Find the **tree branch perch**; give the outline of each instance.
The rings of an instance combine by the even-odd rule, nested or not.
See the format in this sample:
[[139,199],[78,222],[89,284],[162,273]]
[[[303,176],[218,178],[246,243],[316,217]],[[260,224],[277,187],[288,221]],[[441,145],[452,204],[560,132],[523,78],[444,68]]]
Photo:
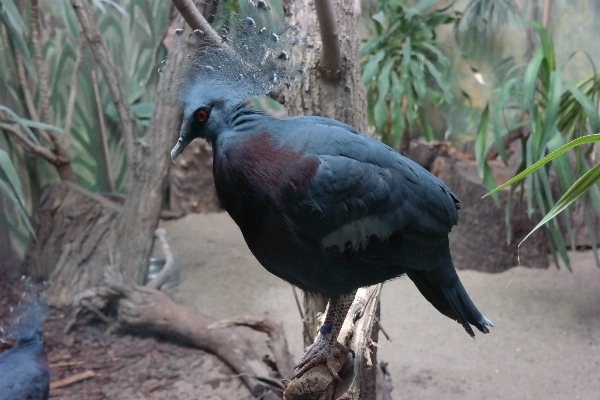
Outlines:
[[325,77],[330,80],[336,80],[340,78],[341,70],[341,56],[339,31],[334,7],[331,0],[319,0],[314,2],[321,35],[322,45],[322,54],[321,58],[322,64],[321,66]]

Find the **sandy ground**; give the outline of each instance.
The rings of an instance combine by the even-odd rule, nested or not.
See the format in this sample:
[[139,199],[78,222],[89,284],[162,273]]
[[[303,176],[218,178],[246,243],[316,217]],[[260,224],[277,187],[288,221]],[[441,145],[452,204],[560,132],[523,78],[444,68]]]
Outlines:
[[[600,270],[595,266],[591,252],[571,253],[574,273],[552,267],[548,270],[511,269],[501,274],[493,275],[470,271],[458,271],[463,283],[478,308],[497,325],[489,335],[478,334],[473,341],[459,325],[438,313],[419,293],[409,279],[401,278],[385,284],[382,296],[382,324],[393,340],[380,342],[379,359],[388,362],[394,385],[393,399],[600,399]],[[290,285],[271,275],[261,267],[248,250],[237,227],[226,214],[190,215],[182,219],[164,223],[172,249],[183,274],[182,284],[169,290],[176,301],[220,319],[240,314],[264,315],[283,323],[293,356],[298,360],[302,354],[301,325]],[[243,328],[238,329],[259,340],[260,335]]]

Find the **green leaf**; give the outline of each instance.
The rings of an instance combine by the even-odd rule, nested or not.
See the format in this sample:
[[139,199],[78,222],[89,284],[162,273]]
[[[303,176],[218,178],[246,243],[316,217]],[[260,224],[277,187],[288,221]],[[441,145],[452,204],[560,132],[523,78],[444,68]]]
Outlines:
[[[555,169],[561,191],[565,192],[573,183],[572,175],[571,170],[571,165],[568,157],[565,153],[556,157],[551,161]],[[552,139],[548,141],[547,148],[550,153],[556,150],[565,144],[562,136],[557,132]]]
[[562,146],[545,157],[533,164],[522,172],[505,183],[492,190],[482,197],[490,195],[522,179],[541,167],[548,162],[569,150],[570,149],[577,146],[588,143],[596,142],[600,141],[600,134],[595,134],[578,138]]
[[518,81],[515,77],[504,83],[501,88],[500,95],[498,96],[497,103],[494,109],[493,118],[492,116],[494,139],[498,153],[505,164],[507,164],[508,160],[505,147],[502,139],[510,130],[501,128],[501,113],[509,97],[509,95],[513,87]]
[[433,130],[431,126],[428,122],[425,115],[424,109],[425,108],[421,107],[418,113],[419,123],[422,129],[424,136],[427,141],[431,141],[434,139],[434,135]]
[[521,242],[522,243],[534,232],[549,221],[555,217],[583,194],[587,190],[600,179],[600,164],[597,164],[574,183],[571,187],[558,201],[554,206],[534,228]]
[[441,73],[430,60],[424,59],[423,62],[429,72],[434,79],[439,88],[441,89],[444,95],[444,99],[447,103],[451,103],[453,99],[452,93],[448,90],[448,82]]
[[405,128],[405,118],[402,112],[403,92],[404,94],[403,86],[396,71],[391,71],[391,80],[392,86],[391,91],[392,99],[390,109],[391,107],[391,135],[393,139],[392,147],[396,149],[399,147]]
[[538,72],[540,68],[542,62],[544,58],[544,55],[541,49],[542,48],[538,48],[535,53],[530,62],[528,63],[523,80],[523,101],[524,105],[530,109],[533,107],[536,107],[535,100]]
[[11,120],[22,126],[25,131],[33,142],[38,145],[40,144],[36,136],[26,124],[24,124],[24,121],[28,121],[30,120],[25,120],[21,118],[13,111],[9,108],[5,106],[0,105],[0,110],[4,111],[8,114],[14,119]]
[[404,42],[402,48],[402,60],[401,67],[402,65],[401,71],[402,75],[401,76],[401,80],[409,80],[409,72],[410,62],[412,54],[411,45],[411,39],[409,36]]
[[420,103],[424,103],[426,99],[426,86],[424,77],[423,72],[420,66],[418,61],[412,59],[410,63],[410,68],[412,79],[413,86],[417,95],[418,100]]
[[560,72],[556,71],[552,71],[550,75],[550,83],[546,97],[546,105],[543,113],[542,124],[542,132],[535,141],[539,140],[539,150],[543,150],[542,148],[547,142],[556,132],[556,124],[557,116],[560,105],[560,101],[562,90]]
[[[477,130],[475,141],[475,149],[478,171],[484,186],[489,190],[495,186],[493,175],[491,170],[485,158],[490,145],[486,145],[488,133],[489,115],[489,104],[486,105],[482,113],[481,120]],[[497,204],[500,204],[496,193],[491,196]]]
[[385,63],[377,79],[377,89],[378,87],[377,101],[374,108],[374,118],[375,126],[380,133],[383,133],[388,117],[388,102],[386,98],[390,87],[390,72],[395,62],[395,58],[389,58]]
[[13,2],[4,0],[0,5],[0,19],[4,24],[6,26],[9,39],[17,48],[22,58],[24,66],[34,81],[37,81],[37,74],[26,42],[24,38],[25,31],[25,27],[20,15]]
[[486,162],[485,151],[488,133],[489,115],[489,102],[485,107],[482,113],[480,123],[478,127],[475,139],[475,151],[476,157],[479,174],[483,179],[483,166]]
[[524,21],[524,23],[531,25],[535,29],[537,33],[540,38],[541,45],[540,49],[542,50],[543,55],[547,60],[550,71],[555,70],[555,63],[554,48],[551,40],[542,24],[536,21]]
[[372,15],[371,18],[378,23],[381,27],[383,29],[385,25],[385,15],[383,11],[379,11],[379,12]]
[[379,65],[380,61],[384,58],[385,54],[385,50],[381,50],[373,56],[369,60],[365,66],[362,71],[362,81],[365,86],[369,87],[373,79],[379,70]]
[[134,114],[136,118],[141,119],[150,119],[152,115],[152,113],[153,103],[147,102],[142,102],[144,103],[139,103],[135,104],[131,107]]
[[30,233],[34,234],[34,231],[27,214],[25,198],[22,190],[22,186],[17,173],[7,152],[1,149],[0,150],[0,169],[7,179],[9,185],[6,184],[3,179],[0,179],[0,191],[4,193],[10,200],[17,204],[22,219]]
[[589,97],[582,93],[578,88],[573,85],[569,83],[565,83],[565,86],[569,92],[571,92],[573,96],[579,103],[583,108],[588,119],[590,126],[591,131],[595,133],[600,133],[600,119],[598,113],[598,109]]

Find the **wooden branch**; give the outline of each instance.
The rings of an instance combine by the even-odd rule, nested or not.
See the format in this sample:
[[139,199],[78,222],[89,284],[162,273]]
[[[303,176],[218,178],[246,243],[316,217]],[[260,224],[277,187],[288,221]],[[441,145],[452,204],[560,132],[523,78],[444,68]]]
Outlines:
[[[266,400],[273,400],[280,397],[267,389],[273,387],[280,390],[279,382],[270,377],[270,368],[262,361],[249,341],[231,329],[213,330],[207,328],[217,321],[177,304],[163,292],[149,287],[132,285],[110,285],[88,289],[76,296],[72,307],[77,311],[69,324],[71,328],[82,310],[89,309],[90,304],[97,309],[103,309],[111,304],[116,306],[118,325],[120,330],[149,332],[181,340],[215,355],[232,368],[235,373],[232,377],[239,377],[254,396]],[[275,335],[280,327],[266,323],[264,327]],[[281,338],[276,338],[277,343],[282,343]]]
[[291,285],[293,293],[297,308],[299,312],[301,320],[303,324],[303,339],[304,343],[308,343],[312,342],[312,339],[310,333],[310,329],[306,319],[305,314],[303,311],[296,288],[292,285]]
[[335,381],[324,364],[318,365],[307,372],[301,377],[288,382],[284,396],[285,400],[330,400],[341,398],[348,400],[375,400],[375,388],[362,387],[363,382],[375,382],[375,379],[366,379],[366,374],[375,374],[373,358],[376,346],[372,339],[373,326],[375,322],[381,288],[381,284],[373,286],[359,289],[338,337],[340,343],[347,345],[355,351],[357,358],[348,360],[346,356],[340,353],[334,354],[337,365],[338,373],[342,379],[342,383]]
[[204,32],[205,37],[209,40],[212,45],[219,46],[223,46],[221,37],[217,34],[195,5],[192,0],[173,0],[173,3],[178,10],[192,29],[199,29]]
[[[32,98],[31,89],[29,85],[22,57],[18,51],[13,51],[16,58],[17,70],[19,81],[25,102],[25,103],[30,119],[37,121],[39,121],[39,117]],[[52,146],[52,142],[47,132],[42,129],[38,129],[37,131],[42,139],[48,144]]]
[[40,145],[38,145],[32,141],[24,134],[20,131],[11,125],[7,124],[0,124],[0,130],[3,130],[7,132],[21,145],[27,150],[32,153],[36,155],[41,156],[49,162],[55,165],[59,162],[57,155],[50,150]]
[[319,0],[314,2],[321,35],[322,47],[321,66],[325,77],[330,80],[338,80],[341,75],[341,59],[340,40],[334,6],[331,0]]
[[[48,74],[44,61],[44,55],[42,49],[42,33],[40,25],[39,6],[38,0],[31,0],[31,24],[34,55],[36,68],[38,75],[38,83],[40,99],[40,107],[42,114],[42,119],[39,118],[31,98],[31,94],[23,66],[23,60],[17,56],[17,70],[22,69],[18,72],[25,99],[26,104],[32,119],[38,121],[44,122],[48,124],[52,123],[52,116],[50,113],[50,105],[48,83]],[[52,151],[55,155],[55,160],[53,163],[59,175],[62,180],[77,183],[77,178],[73,169],[69,155],[68,143],[64,137],[53,131],[46,131],[39,128],[40,136],[52,146]]]
[[160,241],[162,248],[163,253],[165,256],[165,265],[156,277],[147,283],[145,286],[146,287],[158,290],[167,280],[172,272],[174,263],[174,259],[168,243],[166,239],[166,232],[164,228],[157,228],[154,233],[156,237]]
[[42,118],[41,121],[48,124],[52,123],[52,118],[50,109],[49,98],[48,75],[43,55],[42,44],[43,40],[40,23],[40,19],[39,0],[31,0],[31,20],[32,38],[34,53],[34,60],[38,76],[38,82],[39,104]]
[[328,301],[327,297],[319,294],[305,292],[303,298],[304,312],[308,333],[308,334],[304,336],[305,341],[303,345],[308,346],[313,343],[317,336],[321,322],[319,319],[319,315],[324,315]]
[[[377,364],[372,361],[376,351],[376,344],[372,340],[373,326],[376,320],[376,315],[379,304],[379,298],[381,293],[382,283],[371,287],[360,289],[351,310],[355,310],[355,315],[358,319],[352,324],[348,319],[344,322],[355,326],[348,327],[348,335],[351,335],[351,342],[350,347],[355,349],[356,355],[354,362],[354,376],[350,388],[344,393],[348,394],[347,400],[366,400],[370,398],[375,399],[375,388],[366,388],[361,385],[365,382],[375,382],[375,379],[366,379],[366,374],[371,374],[376,372],[372,367]],[[341,333],[344,334],[344,326]]]
[[128,160],[132,162],[135,157],[134,145],[135,141],[139,136],[134,116],[122,86],[119,79],[118,72],[110,55],[101,37],[93,17],[93,13],[88,2],[84,0],[72,0],[71,4],[74,9],[87,40],[93,55],[106,80],[114,104],[118,113],[125,142]]
[[63,361],[52,364],[49,364],[49,368],[61,368],[73,366],[83,365],[86,363],[83,361]]
[[104,118],[104,115],[96,73],[93,68],[91,72],[92,83],[97,111],[100,124],[100,132],[103,156],[106,164],[106,169],[110,193],[115,192],[115,181],[111,163],[108,141],[108,134]]
[[552,5],[551,6],[552,2],[551,0],[544,0],[543,12],[542,23],[543,27],[547,30],[550,18],[550,14]]
[[96,375],[93,370],[89,370],[82,373],[76,374],[64,379],[50,383],[50,389],[56,389],[62,387],[64,387],[83,380],[88,379]]
[[158,334],[182,339],[197,347],[215,354],[235,371],[255,397],[263,394],[265,389],[251,377],[262,376],[268,377],[269,371],[266,365],[260,360],[253,347],[247,340],[232,330],[211,330],[206,328],[216,321],[175,303],[163,292],[143,286],[123,286],[114,289],[120,291],[121,295],[117,308],[118,320],[123,326],[133,329],[154,332]]
[[70,135],[71,129],[78,84],[78,80],[84,56],[84,52],[86,43],[84,35],[80,28],[80,42],[77,50],[77,54],[75,62],[73,68],[70,84],[70,90],[69,97],[67,105],[67,110],[65,120],[65,126],[64,130],[66,135]]
[[291,355],[282,325],[265,318],[260,318],[248,315],[244,315],[222,320],[208,326],[208,329],[218,329],[239,326],[245,326],[257,331],[265,333],[269,336],[268,345],[273,354],[274,360],[278,370],[282,377],[290,379],[294,374],[294,368],[295,364]]

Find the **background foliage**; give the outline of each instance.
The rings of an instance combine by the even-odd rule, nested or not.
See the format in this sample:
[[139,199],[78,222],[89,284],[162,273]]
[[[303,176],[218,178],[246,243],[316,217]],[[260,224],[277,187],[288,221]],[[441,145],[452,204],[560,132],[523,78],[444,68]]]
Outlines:
[[[71,162],[79,184],[86,189],[95,192],[122,192],[125,180],[126,166],[124,148],[118,126],[118,118],[102,76],[80,34],[78,23],[69,1],[43,2],[40,15],[43,23],[43,55],[48,74],[52,127],[36,122],[26,106],[23,94],[24,88],[18,74],[19,57],[25,69],[27,85],[33,96],[34,104],[39,102],[38,78],[35,67],[31,28],[30,5],[28,1],[19,3],[9,0],[1,0],[0,5],[0,92],[4,94],[0,100],[0,121],[15,126],[38,145],[46,146],[37,128],[55,129],[67,137],[70,149]],[[141,130],[148,124],[155,91],[157,65],[166,56],[162,43],[171,6],[169,2],[134,0],[118,2],[107,0],[94,0],[97,24],[114,61]],[[16,246],[22,249],[28,235],[26,229],[29,225],[26,215],[30,215],[38,200],[42,188],[58,178],[55,167],[40,157],[32,157],[4,129],[0,134],[0,146],[3,156],[0,171],[0,189],[8,201],[4,201],[0,215],[10,227]],[[72,90],[76,90],[73,114],[68,122],[68,101]],[[71,126],[68,132],[62,131],[65,126]],[[81,66],[76,68],[79,57]]]
[[369,120],[383,141],[398,150],[404,133],[414,130],[417,124],[427,140],[433,140],[433,131],[426,114],[426,106],[436,107],[451,103],[454,97],[450,87],[448,72],[451,65],[449,59],[444,52],[449,46],[436,40],[436,29],[442,25],[453,23],[455,19],[450,5],[439,9],[430,9],[430,2],[420,2],[413,6],[407,6],[404,2],[379,0],[377,4],[377,11],[369,16],[368,21],[372,37],[364,43],[361,53],[363,65],[362,72],[362,80],[367,89],[368,113]]

